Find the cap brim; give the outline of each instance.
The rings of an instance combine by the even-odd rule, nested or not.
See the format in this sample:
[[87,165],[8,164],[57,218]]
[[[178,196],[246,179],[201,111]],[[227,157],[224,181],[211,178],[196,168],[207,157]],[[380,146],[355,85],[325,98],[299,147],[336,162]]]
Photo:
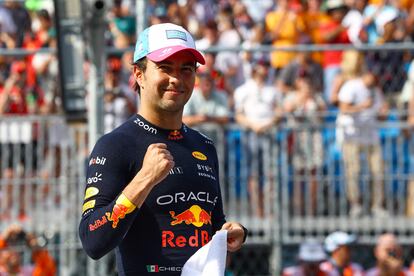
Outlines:
[[205,64],[205,60],[202,54],[198,51],[196,49],[190,48],[183,46],[170,46],[172,47],[167,47],[156,50],[147,55],[147,58],[151,60],[151,61],[158,62],[162,61],[175,54],[176,53],[183,51],[188,51],[192,53],[194,57],[197,62],[203,65]]

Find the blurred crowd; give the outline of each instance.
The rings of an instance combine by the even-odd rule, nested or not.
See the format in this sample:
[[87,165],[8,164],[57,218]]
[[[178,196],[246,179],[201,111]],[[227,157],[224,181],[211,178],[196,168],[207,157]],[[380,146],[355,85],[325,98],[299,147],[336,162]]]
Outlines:
[[[197,48],[205,51],[207,64],[199,68],[200,73],[210,75],[213,88],[225,96],[231,119],[237,117],[235,90],[251,80],[259,63],[267,66],[264,83],[272,87],[281,97],[277,102],[282,108],[286,99],[289,107],[279,109],[283,113],[293,114],[291,103],[308,96],[296,97],[294,91],[300,90],[301,79],[308,78],[310,94],[318,100],[317,112],[324,103],[328,109],[339,105],[339,91],[345,82],[364,72],[372,73],[378,86],[391,106],[406,112],[411,98],[413,77],[411,71],[412,51],[395,49],[368,51],[357,57],[354,51],[333,50],[317,51],[293,51],[279,50],[270,52],[256,49],[261,46],[287,47],[299,44],[310,46],[314,44],[366,45],[380,45],[390,43],[412,42],[414,35],[414,5],[412,0],[266,0],[262,1],[242,0],[173,0],[153,1],[146,1],[145,14],[146,24],[171,22],[185,26],[195,36]],[[55,54],[42,52],[18,58],[6,56],[0,56],[0,112],[8,114],[52,114],[62,112],[60,89],[58,82],[58,63]],[[7,49],[19,48],[33,50],[44,48],[56,49],[56,33],[53,2],[32,0],[21,1],[5,0],[0,6],[0,47]],[[131,50],[107,56],[105,83],[105,109],[107,114],[106,123],[108,131],[137,110],[137,96],[130,88],[134,81],[131,77]],[[136,2],[129,0],[112,0],[108,8],[106,43],[109,48],[124,49],[136,46]],[[238,48],[240,51],[222,51],[229,48]],[[85,76],[88,77],[88,64],[85,64]],[[207,51],[211,47],[219,51]]]
[[414,275],[414,266],[413,257],[410,253],[404,252],[403,248],[394,234],[390,233],[383,233],[378,237],[372,253],[375,261],[371,268],[357,261],[363,255],[357,253],[357,249],[355,246],[357,242],[357,238],[355,235],[340,231],[336,231],[328,235],[322,243],[312,239],[308,239],[300,244],[297,256],[298,265],[287,267],[283,269],[282,276],[320,276],[324,275],[329,276],[349,275],[360,276],[364,275],[369,276],[409,276]]

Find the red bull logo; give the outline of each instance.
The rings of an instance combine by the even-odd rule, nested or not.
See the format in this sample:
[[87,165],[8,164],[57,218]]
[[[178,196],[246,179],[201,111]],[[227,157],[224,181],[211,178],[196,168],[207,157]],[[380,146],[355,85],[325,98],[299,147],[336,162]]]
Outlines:
[[126,212],[127,214],[128,209],[125,205],[121,204],[117,203],[119,204],[115,204],[113,208],[112,213],[106,212],[105,216],[106,215],[108,219],[108,220],[112,222],[112,228],[116,228],[119,222],[119,220],[125,218]]
[[179,130],[173,130],[169,133],[168,138],[170,140],[179,140],[183,139],[183,136]]
[[184,211],[179,214],[175,215],[175,211],[170,211],[170,215],[174,220],[170,223],[173,227],[174,226],[178,224],[184,223],[187,225],[193,224],[194,226],[199,227],[203,226],[205,224],[210,224],[211,226],[211,212],[208,212],[203,209],[199,206],[198,205],[194,205],[189,208],[189,209]]
[[97,219],[94,223],[95,224],[89,224],[89,231],[94,231],[104,225],[108,222],[106,217],[104,216],[103,215],[101,219]]
[[204,230],[195,229],[194,231],[194,235],[187,236],[181,235],[177,235],[172,231],[162,231],[162,247],[166,248],[169,247],[173,248],[178,247],[182,248],[187,246],[192,247],[201,247],[208,243],[210,240],[210,236],[208,231]]

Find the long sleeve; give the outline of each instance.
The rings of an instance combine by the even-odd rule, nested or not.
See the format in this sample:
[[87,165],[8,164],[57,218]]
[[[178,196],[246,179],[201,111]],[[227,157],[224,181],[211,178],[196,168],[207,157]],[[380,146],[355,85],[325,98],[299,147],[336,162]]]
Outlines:
[[95,259],[99,259],[120,244],[133,222],[138,212],[134,205],[121,193],[123,189],[129,182],[131,177],[130,166],[125,155],[121,154],[125,149],[120,141],[119,137],[107,135],[103,137],[99,140],[91,154],[88,164],[86,180],[86,185],[82,217],[79,228],[79,233],[84,249],[91,258]]

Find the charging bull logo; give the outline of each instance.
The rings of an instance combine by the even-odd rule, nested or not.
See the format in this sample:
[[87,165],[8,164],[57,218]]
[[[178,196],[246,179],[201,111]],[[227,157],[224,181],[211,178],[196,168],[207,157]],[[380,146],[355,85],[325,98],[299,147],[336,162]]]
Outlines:
[[170,211],[170,216],[174,219],[171,223],[172,226],[183,223],[183,222],[188,225],[192,224],[197,227],[201,227],[205,224],[210,224],[211,226],[211,212],[208,212],[203,209],[199,206],[198,205],[194,205],[189,208],[189,209],[184,211],[179,214],[175,215],[175,211]]
[[183,139],[183,136],[179,130],[171,130],[168,136],[169,141],[170,140],[179,140]]
[[127,214],[128,209],[127,207],[121,204],[115,204],[113,208],[112,213],[106,212],[106,217],[107,215],[108,220],[112,222],[112,228],[116,228],[119,222],[119,220],[125,218],[126,212]]

